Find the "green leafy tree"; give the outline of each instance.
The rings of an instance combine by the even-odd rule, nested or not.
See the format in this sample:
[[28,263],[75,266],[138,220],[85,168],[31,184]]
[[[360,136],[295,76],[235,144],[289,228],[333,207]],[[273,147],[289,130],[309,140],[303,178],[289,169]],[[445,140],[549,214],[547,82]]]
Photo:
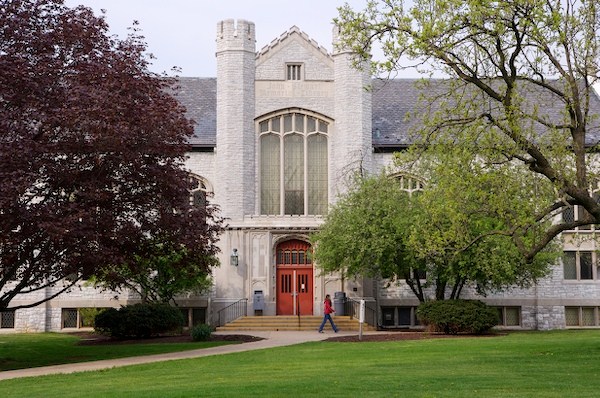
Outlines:
[[[598,76],[600,15],[597,2],[573,0],[566,1],[522,0],[495,1],[487,0],[416,0],[411,8],[399,0],[369,1],[365,10],[355,12],[347,5],[339,9],[340,45],[357,53],[357,65],[371,58],[371,48],[381,48],[382,58],[371,63],[374,73],[400,73],[405,67],[414,67],[426,74],[441,73],[451,79],[424,82],[421,106],[413,116],[415,129],[413,155],[433,159],[441,157],[453,147],[462,150],[458,158],[445,157],[447,169],[456,171],[466,164],[482,166],[486,171],[468,179],[472,183],[463,195],[445,196],[449,202],[462,202],[464,196],[481,197],[488,196],[499,223],[496,230],[487,232],[510,237],[526,262],[530,263],[563,231],[600,222],[600,205],[594,190],[598,188],[599,167],[590,156],[589,148],[598,143],[593,133],[598,127],[598,99],[592,87]],[[561,213],[571,213],[574,205],[585,209],[578,218],[560,217]],[[457,173],[454,179],[448,176],[450,186],[459,187],[466,173]],[[498,196],[494,199],[486,191]],[[517,193],[524,188],[525,195]]]
[[[417,199],[424,215],[416,219],[409,242],[419,257],[432,264],[431,271],[436,280],[436,298],[441,299],[447,287],[452,289],[449,298],[458,298],[464,285],[472,282],[480,294],[512,286],[527,287],[548,273],[550,264],[554,264],[560,251],[556,242],[552,242],[529,261],[522,256],[510,233],[506,232],[522,221],[536,204],[529,194],[535,187],[535,181],[528,180],[520,170],[507,164],[491,171],[482,163],[472,159],[467,150],[457,147],[447,147],[445,151],[436,154],[435,158],[421,158],[419,165],[410,168],[419,170],[419,175],[427,176],[427,187]],[[537,228],[522,231],[521,239],[527,242],[537,239]],[[512,183],[506,186],[495,185],[499,174]],[[506,202],[520,204],[507,209]]]
[[144,302],[155,303],[171,303],[176,304],[176,296],[181,294],[190,293],[202,294],[210,288],[212,281],[210,268],[220,265],[215,255],[205,254],[206,258],[197,259],[189,257],[189,252],[184,248],[176,249],[164,243],[149,242],[150,247],[139,251],[139,254],[135,254],[130,262],[124,265],[104,268],[106,272],[93,279],[96,286],[114,289],[120,289],[125,288],[138,293]]
[[317,264],[326,272],[340,271],[351,277],[364,276],[405,280],[415,295],[423,302],[425,296],[420,279],[414,275],[425,270],[425,263],[419,260],[407,245],[412,221],[420,213],[416,205],[395,181],[382,176],[378,178],[359,178],[355,186],[330,209],[325,222],[313,237],[315,246],[314,253]]
[[447,203],[437,194],[448,190],[439,184],[443,183],[443,176],[431,181],[427,188],[420,194],[410,196],[395,179],[382,175],[377,177],[360,178],[354,187],[333,206],[321,228],[314,236],[316,262],[326,272],[338,271],[352,277],[362,276],[379,277],[406,284],[421,302],[434,298],[438,300],[459,298],[464,286],[470,284],[482,294],[516,285],[525,286],[533,282],[546,273],[555,256],[547,250],[530,263],[525,262],[509,237],[492,233],[500,222],[492,212],[478,205],[473,201],[467,205],[470,214],[465,215],[465,208],[452,208],[459,202],[453,201]]
[[[214,205],[194,206],[190,201],[190,189],[194,188],[183,166],[194,126],[172,94],[176,81],[148,71],[149,59],[143,39],[135,30],[124,41],[110,35],[105,19],[85,7],[68,8],[61,0],[0,0],[0,182],[0,310],[32,307],[58,296],[82,279],[103,275],[108,283],[118,287],[122,277],[112,268],[114,264],[136,264],[135,257],[153,258],[153,241],[159,239],[177,252],[183,250],[188,265],[201,268],[206,275],[214,264],[213,257],[218,251],[216,243],[223,226]],[[14,300],[24,296],[29,300]]]

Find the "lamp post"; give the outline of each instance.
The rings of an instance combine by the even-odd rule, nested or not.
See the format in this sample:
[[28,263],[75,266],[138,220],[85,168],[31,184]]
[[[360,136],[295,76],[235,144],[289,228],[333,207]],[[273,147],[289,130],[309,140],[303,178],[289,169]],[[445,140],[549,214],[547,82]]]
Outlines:
[[238,252],[237,248],[233,248],[232,252],[230,256],[230,265],[234,266],[238,266],[239,263],[239,259]]

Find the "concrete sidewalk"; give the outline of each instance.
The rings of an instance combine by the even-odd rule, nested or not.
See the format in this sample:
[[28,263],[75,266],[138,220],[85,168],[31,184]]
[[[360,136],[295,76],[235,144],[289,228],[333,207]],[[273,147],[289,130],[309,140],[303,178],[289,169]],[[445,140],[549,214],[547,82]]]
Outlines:
[[[238,332],[234,334],[246,334],[263,338],[263,340],[253,342],[237,344],[231,344],[215,347],[178,352],[125,358],[49,366],[0,372],[0,380],[56,374],[64,374],[105,369],[156,362],[200,357],[231,353],[297,344],[312,341],[319,341],[333,336],[356,335],[358,332],[342,332],[335,334],[330,331],[321,334],[316,331],[275,331],[253,332]],[[231,333],[215,332],[215,334],[233,334]]]

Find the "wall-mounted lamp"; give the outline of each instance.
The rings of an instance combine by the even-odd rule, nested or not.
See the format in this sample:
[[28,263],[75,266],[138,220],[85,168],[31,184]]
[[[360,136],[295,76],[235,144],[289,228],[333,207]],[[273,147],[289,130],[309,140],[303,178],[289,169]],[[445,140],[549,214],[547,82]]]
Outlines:
[[230,265],[234,266],[238,266],[239,262],[239,259],[238,252],[237,248],[233,248],[230,258]]

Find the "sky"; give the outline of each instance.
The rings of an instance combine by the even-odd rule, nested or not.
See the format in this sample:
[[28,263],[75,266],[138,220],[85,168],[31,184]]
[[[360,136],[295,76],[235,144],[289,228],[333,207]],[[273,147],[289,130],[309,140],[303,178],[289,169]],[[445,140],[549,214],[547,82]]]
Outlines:
[[156,57],[150,69],[155,73],[170,72],[173,65],[181,68],[180,76],[203,77],[216,77],[215,41],[218,21],[229,19],[243,19],[256,23],[256,50],[258,51],[295,25],[328,51],[332,52],[332,19],[338,15],[337,8],[348,2],[356,11],[365,8],[367,0],[194,0],[66,0],[65,4],[70,7],[81,5],[91,7],[98,16],[104,8],[111,33],[123,38],[127,35],[127,28],[132,26],[133,21],[138,21],[150,53]]

